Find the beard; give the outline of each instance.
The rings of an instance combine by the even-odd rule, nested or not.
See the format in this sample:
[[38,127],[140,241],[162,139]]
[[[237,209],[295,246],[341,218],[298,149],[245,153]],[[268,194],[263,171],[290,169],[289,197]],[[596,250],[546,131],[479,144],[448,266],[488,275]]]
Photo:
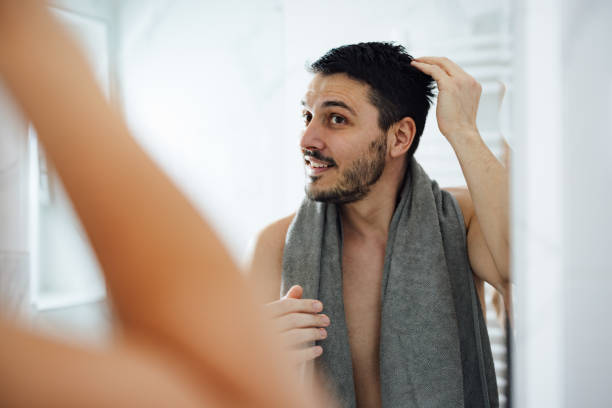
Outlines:
[[372,186],[378,181],[382,174],[385,167],[386,145],[386,135],[383,133],[379,138],[370,143],[366,155],[353,161],[348,168],[341,172],[339,179],[335,186],[322,190],[317,189],[314,185],[321,176],[315,176],[311,177],[311,182],[306,187],[305,191],[308,198],[312,200],[317,201],[338,204],[345,204],[355,202],[365,197],[370,191]]

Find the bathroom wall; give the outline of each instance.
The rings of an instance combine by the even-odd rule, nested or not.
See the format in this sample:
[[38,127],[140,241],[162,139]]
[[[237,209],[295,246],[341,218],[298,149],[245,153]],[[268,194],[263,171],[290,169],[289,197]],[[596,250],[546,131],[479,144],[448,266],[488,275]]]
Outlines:
[[139,141],[215,227],[237,260],[243,259],[249,242],[261,227],[286,211],[283,192],[284,158],[282,131],[285,81],[283,75],[284,58],[283,11],[281,1],[269,0],[255,2],[229,1],[219,2],[159,1],[132,1],[121,3],[119,13],[121,38],[118,61],[122,104],[128,123]]
[[610,185],[612,181],[612,148],[609,118],[612,111],[612,90],[610,78],[612,59],[608,50],[612,31],[609,24],[612,19],[612,7],[605,1],[544,0],[536,2],[522,1],[516,5],[519,38],[517,42],[517,98],[521,103],[516,116],[517,126],[513,167],[513,223],[514,229],[513,264],[516,286],[516,406],[525,407],[599,407],[612,405],[607,372],[612,363],[609,346],[612,342],[612,322],[608,315],[612,304],[610,293],[611,282],[610,241],[607,235],[612,226]]

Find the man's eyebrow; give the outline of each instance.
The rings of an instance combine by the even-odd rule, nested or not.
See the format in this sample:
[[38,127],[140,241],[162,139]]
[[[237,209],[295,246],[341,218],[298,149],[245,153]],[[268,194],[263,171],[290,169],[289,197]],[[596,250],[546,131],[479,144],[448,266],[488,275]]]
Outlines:
[[345,103],[341,101],[335,100],[328,100],[330,101],[325,101],[322,105],[322,107],[332,107],[334,106],[343,108],[349,111],[351,114],[356,115],[355,111],[349,106]]
[[[349,106],[345,103],[341,101],[337,100],[331,100],[323,102],[322,107],[331,107],[335,106],[337,107],[341,107],[349,111],[351,114],[356,115],[355,111]],[[304,107],[308,107],[305,101],[306,100],[301,100],[301,105]]]

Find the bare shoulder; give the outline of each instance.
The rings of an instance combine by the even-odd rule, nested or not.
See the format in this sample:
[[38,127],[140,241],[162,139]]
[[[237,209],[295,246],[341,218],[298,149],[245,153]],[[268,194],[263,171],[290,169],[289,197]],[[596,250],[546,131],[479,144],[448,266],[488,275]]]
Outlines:
[[465,185],[461,187],[446,187],[442,189],[450,193],[451,193],[458,203],[463,215],[466,229],[469,229],[470,223],[474,214],[474,208],[471,196],[469,190]]
[[279,298],[282,269],[282,263],[286,234],[295,214],[291,214],[272,223],[261,230],[256,239],[254,248],[247,268],[248,280],[257,290],[265,302],[270,302]]
[[258,234],[256,247],[263,247],[263,249],[269,249],[271,248],[280,249],[281,253],[284,248],[285,238],[289,227],[295,216],[295,213],[294,213],[270,224],[266,227]]

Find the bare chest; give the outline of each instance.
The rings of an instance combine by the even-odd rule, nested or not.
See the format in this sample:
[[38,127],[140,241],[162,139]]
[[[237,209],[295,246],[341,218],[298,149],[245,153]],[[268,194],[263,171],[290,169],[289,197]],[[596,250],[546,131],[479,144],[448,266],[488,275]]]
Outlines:
[[356,393],[358,406],[376,407],[380,406],[379,344],[380,322],[381,282],[384,263],[384,245],[375,245],[345,240],[343,251],[343,293],[346,321],[351,352]]

